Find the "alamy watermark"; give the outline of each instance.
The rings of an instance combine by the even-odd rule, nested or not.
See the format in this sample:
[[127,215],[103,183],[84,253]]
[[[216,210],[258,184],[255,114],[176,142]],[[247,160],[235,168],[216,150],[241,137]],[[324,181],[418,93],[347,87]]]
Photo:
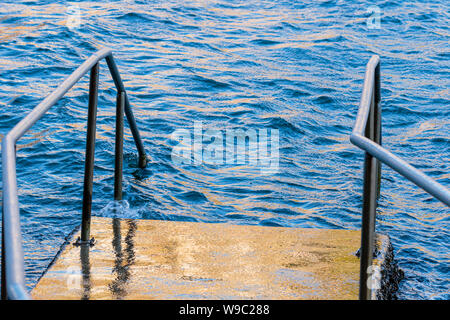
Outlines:
[[203,130],[203,125],[201,121],[195,121],[193,130],[183,129],[178,129],[172,133],[171,139],[179,142],[172,150],[172,161],[176,164],[184,164],[199,165],[204,164],[220,166],[221,165],[245,165],[259,169],[261,174],[268,175],[277,173],[279,169],[279,129],[232,129],[228,128],[224,130],[212,129]]
[[66,285],[68,290],[76,290],[80,289],[81,285],[82,277],[81,269],[79,267],[71,266],[66,269]]
[[73,30],[79,28],[81,24],[81,11],[79,6],[77,5],[70,5],[72,6],[68,6],[66,13],[67,17],[66,22],[66,26],[71,30]]
[[381,27],[381,10],[378,6],[374,5],[369,7],[368,6],[367,12],[368,14],[372,14],[367,18],[366,23],[368,29],[380,29]]

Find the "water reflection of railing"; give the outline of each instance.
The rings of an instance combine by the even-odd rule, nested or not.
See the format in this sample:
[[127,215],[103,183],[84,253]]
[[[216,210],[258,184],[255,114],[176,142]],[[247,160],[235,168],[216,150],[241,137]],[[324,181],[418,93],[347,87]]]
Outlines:
[[88,300],[90,299],[91,289],[92,284],[91,283],[91,274],[90,269],[91,271],[90,257],[89,259],[90,246],[85,245],[80,247],[80,261],[81,265],[82,285],[82,294],[81,299],[84,300]]
[[112,244],[115,255],[115,261],[113,271],[117,277],[108,286],[113,296],[117,299],[122,299],[127,295],[126,286],[130,279],[131,272],[130,271],[131,266],[135,263],[135,259],[134,238],[136,233],[137,225],[135,221],[131,220],[127,220],[128,230],[125,239],[125,249],[122,251],[121,238],[121,219],[113,218],[113,239]]
[[369,283],[369,275],[372,265],[375,237],[375,227],[377,200],[380,192],[381,174],[381,161],[408,179],[445,204],[450,206],[450,191],[446,188],[406,162],[385,149],[381,145],[382,136],[381,127],[380,60],[378,56],[373,56],[367,64],[363,90],[356,121],[350,140],[354,144],[365,151],[364,172],[363,206],[362,213],[361,245],[360,260],[360,299],[371,299],[372,293]]
[[[89,58],[79,67],[52,93],[37,106],[4,137],[2,143],[3,212],[2,219],[2,299],[26,299],[30,298],[25,286],[24,258],[23,254],[16,172],[16,143],[31,127],[37,121],[72,88],[89,70],[90,73],[88,120],[86,150],[81,237],[79,243],[82,247],[91,245],[90,232],[90,225],[95,139],[98,92],[99,61],[105,59],[117,90],[116,127],[115,172],[115,185],[114,198],[119,201],[122,196],[121,187],[122,183],[123,141],[123,113],[125,113],[139,154],[138,166],[145,167],[147,161],[145,152],[128,99],[125,89],[111,51],[107,48],[100,50]],[[81,260],[89,262],[89,252],[81,248]],[[89,270],[89,265],[81,265]],[[89,294],[89,290],[85,290],[85,294]],[[85,282],[89,283],[87,276]]]
[[[125,221],[128,227],[128,229],[124,240],[126,248],[122,249],[121,223],[122,219],[112,218],[112,224],[113,234],[112,245],[115,257],[114,264],[112,272],[115,276],[114,280],[108,284],[108,288],[115,299],[124,299],[127,295],[126,285],[131,279],[131,273],[130,269],[135,262],[135,244],[134,239],[136,234],[137,226],[136,221],[130,219]],[[92,282],[91,281],[91,267],[89,254],[90,252],[90,246],[85,245],[80,247],[80,256],[82,288],[81,300],[89,300],[91,297]]]

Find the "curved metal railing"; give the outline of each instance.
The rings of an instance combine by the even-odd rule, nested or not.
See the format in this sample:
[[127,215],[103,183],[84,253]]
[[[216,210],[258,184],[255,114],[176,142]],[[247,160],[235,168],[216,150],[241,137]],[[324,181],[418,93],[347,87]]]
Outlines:
[[365,151],[363,203],[362,216],[360,267],[360,299],[371,299],[372,291],[368,284],[372,261],[374,246],[376,212],[377,200],[380,191],[381,173],[381,165],[380,161],[387,165],[445,204],[450,206],[450,191],[445,187],[381,146],[381,129],[380,60],[379,56],[374,55],[367,64],[362,95],[356,120],[350,139],[352,143]]
[[83,199],[82,232],[81,244],[89,240],[89,231],[92,190],[92,175],[94,155],[96,111],[97,106],[99,61],[105,58],[118,93],[117,102],[117,114],[119,119],[116,123],[116,152],[115,185],[115,198],[121,197],[121,191],[117,191],[116,186],[121,188],[122,160],[121,136],[123,132],[122,125],[118,122],[123,121],[123,114],[119,118],[120,112],[125,112],[139,155],[138,165],[145,168],[147,160],[145,152],[125,90],[124,86],[110,49],[104,48],[91,56],[82,64],[52,93],[48,96],[23,119],[3,138],[2,145],[3,209],[2,221],[3,225],[2,240],[2,297],[10,299],[30,299],[25,284],[24,261],[23,254],[16,172],[16,152],[15,147],[16,143],[30,128],[36,122],[72,88],[87,72],[91,70],[89,92],[88,129],[87,134],[85,172]]

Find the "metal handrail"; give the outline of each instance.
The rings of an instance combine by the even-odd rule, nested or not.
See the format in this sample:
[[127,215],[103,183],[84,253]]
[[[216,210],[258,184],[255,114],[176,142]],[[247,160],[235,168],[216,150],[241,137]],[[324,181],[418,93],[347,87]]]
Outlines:
[[362,216],[360,265],[360,290],[359,295],[360,299],[371,299],[372,291],[368,284],[374,249],[375,226],[377,199],[379,195],[381,176],[381,165],[380,161],[387,165],[448,206],[450,206],[450,191],[445,187],[381,146],[381,125],[380,62],[379,56],[374,55],[367,64],[363,89],[356,121],[350,139],[352,143],[365,151],[363,203]]
[[[142,143],[124,86],[110,49],[104,48],[95,53],[82,64],[60,85],[11,130],[2,140],[3,209],[2,221],[3,225],[2,238],[2,297],[10,299],[31,299],[26,289],[25,284],[24,259],[23,254],[16,172],[16,143],[29,129],[37,121],[73,87],[87,72],[91,70],[91,79],[89,97],[88,135],[86,147],[86,158],[91,153],[92,161],[86,161],[83,200],[83,214],[82,231],[89,237],[89,226],[84,223],[90,221],[90,204],[91,198],[85,194],[92,195],[93,143],[95,142],[95,124],[98,88],[98,64],[100,60],[105,59],[118,93],[117,104],[117,109],[124,110],[139,154],[138,166],[142,168],[146,166],[147,160],[145,150]],[[115,195],[117,186],[121,186],[121,177],[122,169],[116,166],[122,165],[122,154],[116,154],[115,183]],[[116,120],[116,144],[118,144],[118,136],[123,134],[123,124],[118,126]],[[116,151],[122,152],[122,147],[116,145]],[[93,125],[93,134],[89,132]],[[91,135],[94,141],[89,141]],[[87,208],[85,213],[85,203]]]

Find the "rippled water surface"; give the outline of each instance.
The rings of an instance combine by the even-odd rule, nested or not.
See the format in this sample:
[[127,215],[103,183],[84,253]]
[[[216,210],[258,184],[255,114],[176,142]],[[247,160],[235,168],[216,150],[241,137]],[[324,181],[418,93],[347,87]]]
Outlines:
[[[450,186],[449,56],[449,2],[444,0],[428,2],[376,1],[382,13],[380,29],[367,29],[368,8],[374,2],[344,1],[204,1],[170,1],[80,2],[80,26],[68,29],[67,2],[19,1],[0,4],[0,130],[2,136],[44,98],[88,56],[103,46],[113,48],[150,160],[146,170],[137,169],[135,150],[130,132],[125,132],[124,198],[130,203],[129,215],[136,218],[197,221],[271,226],[360,229],[363,153],[348,142],[356,114],[366,63],[373,53],[381,56],[382,65],[383,144],[445,185]],[[80,223],[86,123],[88,77],[86,76],[21,139],[17,146],[17,171],[26,259],[27,284],[32,287],[72,229]],[[397,260],[407,276],[400,286],[399,299],[449,299],[449,272],[450,218],[449,209],[388,168],[384,167],[377,230],[391,235]],[[280,168],[277,174],[264,175],[245,166],[177,165],[171,161],[172,132],[181,128],[192,130],[195,120],[202,121],[204,128],[278,128],[280,136]],[[106,215],[113,191],[115,89],[103,61],[101,69],[93,202],[94,215]]]

